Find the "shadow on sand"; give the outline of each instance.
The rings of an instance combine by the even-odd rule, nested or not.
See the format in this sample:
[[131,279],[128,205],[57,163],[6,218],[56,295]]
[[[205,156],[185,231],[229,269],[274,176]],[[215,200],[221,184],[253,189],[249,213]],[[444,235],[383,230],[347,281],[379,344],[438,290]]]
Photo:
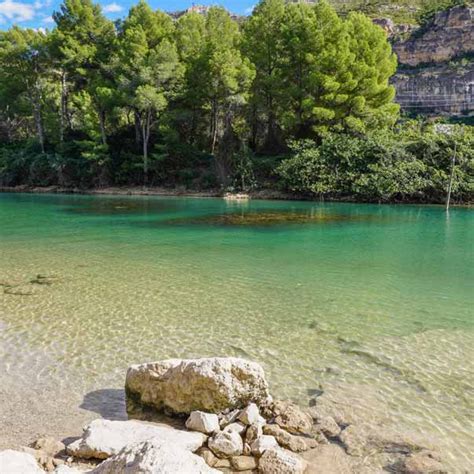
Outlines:
[[125,405],[125,393],[123,389],[101,389],[99,390],[91,391],[85,395],[80,407],[86,410],[98,413],[103,418],[111,420],[127,420],[127,415]]

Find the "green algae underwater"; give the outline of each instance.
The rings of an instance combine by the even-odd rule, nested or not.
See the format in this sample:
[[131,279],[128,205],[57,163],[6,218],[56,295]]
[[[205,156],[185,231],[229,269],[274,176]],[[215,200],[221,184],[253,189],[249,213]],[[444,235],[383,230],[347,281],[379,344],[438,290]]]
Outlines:
[[186,198],[19,194],[0,194],[0,357],[3,375],[18,381],[28,398],[40,386],[60,397],[75,393],[79,398],[98,387],[121,387],[128,364],[173,357],[238,356],[255,360],[263,364],[276,397],[289,397],[305,405],[314,394],[325,392],[342,402],[347,399],[361,415],[379,412],[399,431],[421,433],[440,447],[455,473],[473,469],[469,453],[473,435],[474,355],[473,285],[474,279],[474,212],[466,208],[453,209],[447,214],[441,206],[385,206],[329,203],[268,201],[232,202],[210,198]]

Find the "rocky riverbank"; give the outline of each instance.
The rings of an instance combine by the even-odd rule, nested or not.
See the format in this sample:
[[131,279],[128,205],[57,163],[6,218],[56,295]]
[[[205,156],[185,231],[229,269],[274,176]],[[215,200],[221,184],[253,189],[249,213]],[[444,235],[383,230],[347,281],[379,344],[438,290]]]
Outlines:
[[437,454],[427,445],[403,433],[391,433],[367,428],[363,423],[347,415],[345,408],[333,409],[317,398],[312,400],[309,407],[303,408],[291,402],[272,399],[262,366],[256,363],[237,358],[207,358],[187,360],[174,359],[132,366],[127,373],[125,387],[128,421],[97,419],[87,425],[79,439],[62,442],[49,438],[42,438],[20,451],[7,450],[0,452],[0,472],[7,474],[54,472],[58,474],[157,473],[216,473],[220,472],[276,474],[280,473],[309,474],[398,472],[403,473],[438,473],[447,472]]

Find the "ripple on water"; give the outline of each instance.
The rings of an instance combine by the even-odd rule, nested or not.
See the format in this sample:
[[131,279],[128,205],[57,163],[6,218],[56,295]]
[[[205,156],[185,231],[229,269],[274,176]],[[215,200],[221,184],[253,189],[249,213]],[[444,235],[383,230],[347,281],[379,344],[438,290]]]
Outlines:
[[[181,222],[200,222],[198,230],[165,224],[159,232],[147,232],[134,212],[129,226],[111,227],[103,219],[83,219],[79,230],[61,217],[59,224],[34,228],[29,219],[18,240],[8,234],[2,241],[2,282],[12,282],[33,293],[27,296],[4,293],[0,286],[0,319],[5,323],[0,332],[1,375],[20,384],[23,398],[34,399],[37,388],[71,401],[66,409],[75,410],[88,392],[123,386],[124,373],[129,364],[165,358],[237,355],[260,361],[266,370],[275,395],[307,403],[312,396],[331,397],[372,421],[371,413],[378,412],[385,423],[400,431],[415,431],[436,441],[450,460],[454,471],[474,471],[468,456],[472,445],[474,336],[469,321],[471,310],[463,285],[469,275],[463,274],[466,255],[457,255],[460,243],[432,233],[432,224],[421,236],[422,244],[412,247],[418,230],[412,221],[408,227],[387,223],[374,229],[363,220],[349,218],[350,226],[305,224],[347,222],[341,219],[315,221],[303,216],[280,219],[280,212],[264,209],[266,226],[301,222],[289,232],[251,232],[261,224],[225,222],[213,224],[190,215]],[[38,275],[59,277],[47,284],[32,283]],[[439,259],[446,249],[453,253],[440,264]],[[240,227],[243,231],[227,232],[229,227]],[[23,244],[31,231],[29,245]],[[220,206],[213,214],[223,214]]]

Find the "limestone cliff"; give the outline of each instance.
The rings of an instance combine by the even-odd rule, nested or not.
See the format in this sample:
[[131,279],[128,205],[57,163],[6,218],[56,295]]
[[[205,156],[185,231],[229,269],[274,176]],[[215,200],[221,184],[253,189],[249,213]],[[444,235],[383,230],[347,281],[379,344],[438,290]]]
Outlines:
[[[474,116],[474,8],[466,7],[456,7],[436,14],[430,23],[412,32],[406,40],[394,40],[393,48],[399,59],[399,69],[392,82],[397,90],[397,100],[405,111],[418,114],[458,116]],[[385,26],[389,35],[395,33]]]

